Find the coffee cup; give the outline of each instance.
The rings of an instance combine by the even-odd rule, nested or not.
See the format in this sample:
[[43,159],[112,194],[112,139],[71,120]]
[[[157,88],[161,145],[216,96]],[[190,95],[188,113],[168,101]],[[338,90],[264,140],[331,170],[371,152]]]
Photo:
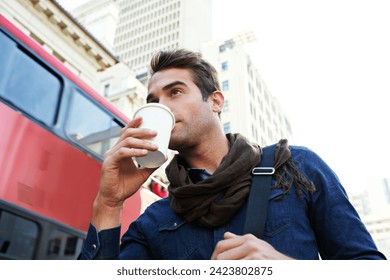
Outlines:
[[153,138],[149,140],[158,145],[158,150],[154,151],[148,151],[148,155],[140,157],[135,157],[136,162],[140,165],[147,168],[156,168],[161,166],[168,158],[168,148],[171,132],[175,124],[175,119],[173,114],[170,109],[166,106],[158,103],[148,103],[137,110],[134,114],[134,118],[142,117],[142,122],[139,128],[147,128],[156,131],[157,135]]

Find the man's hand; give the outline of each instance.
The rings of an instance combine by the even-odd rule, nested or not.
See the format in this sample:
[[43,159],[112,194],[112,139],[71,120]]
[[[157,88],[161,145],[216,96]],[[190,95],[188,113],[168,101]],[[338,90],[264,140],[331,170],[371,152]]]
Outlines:
[[148,140],[156,136],[156,132],[148,129],[138,128],[142,122],[142,118],[136,118],[128,123],[122,130],[120,137],[116,144],[109,150],[105,154],[102,168],[99,192],[94,202],[93,209],[92,223],[100,230],[113,227],[118,226],[120,222],[120,215],[124,201],[138,191],[142,185],[156,169],[138,168],[131,158],[147,155],[148,151],[153,151],[159,148]]
[[218,242],[214,251],[211,258],[213,260],[240,260],[244,259],[253,260],[287,260],[291,258],[277,251],[268,243],[262,240],[257,238],[251,234],[247,234],[242,236],[238,235],[228,232],[224,233],[224,239]]

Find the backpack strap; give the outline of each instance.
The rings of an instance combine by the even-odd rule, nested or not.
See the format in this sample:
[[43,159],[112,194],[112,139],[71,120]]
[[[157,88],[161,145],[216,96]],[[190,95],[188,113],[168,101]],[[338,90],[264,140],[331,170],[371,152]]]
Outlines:
[[261,238],[264,232],[267,215],[268,199],[271,188],[272,175],[274,174],[274,161],[277,144],[276,144],[262,148],[261,158],[259,164],[252,171],[252,182],[249,195],[247,209],[247,213],[244,228],[244,233],[250,233],[254,235],[258,238]]

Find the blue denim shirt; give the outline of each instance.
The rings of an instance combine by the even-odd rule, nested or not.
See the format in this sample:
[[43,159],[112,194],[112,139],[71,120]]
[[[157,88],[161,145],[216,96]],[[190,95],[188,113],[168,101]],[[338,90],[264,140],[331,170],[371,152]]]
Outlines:
[[[348,199],[346,193],[337,177],[327,164],[315,153],[304,147],[291,146],[293,160],[298,163],[301,169],[316,186],[316,191],[312,193],[303,192],[303,197],[298,198],[293,187],[287,195],[278,200],[282,192],[280,189],[273,189],[270,194],[266,226],[263,239],[269,243],[277,250],[291,257],[298,259],[385,259],[384,255],[377,250],[373,240]],[[160,200],[149,206],[146,210],[137,220],[132,223],[120,242],[120,227],[104,230],[97,232],[95,227],[91,224],[79,259],[210,259],[217,242],[223,239],[223,235],[227,230],[239,235],[243,233],[247,202],[226,225],[215,228],[205,228],[187,222],[170,208],[168,198]]]

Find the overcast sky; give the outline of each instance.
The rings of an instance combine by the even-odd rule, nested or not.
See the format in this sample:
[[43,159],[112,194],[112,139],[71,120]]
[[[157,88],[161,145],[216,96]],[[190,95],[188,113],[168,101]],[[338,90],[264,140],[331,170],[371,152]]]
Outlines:
[[[236,33],[251,28],[257,37],[257,42],[249,44],[246,48],[271,92],[281,103],[291,121],[294,137],[290,144],[304,145],[316,152],[326,161],[339,176],[348,193],[354,193],[368,186],[370,177],[390,177],[390,160],[389,138],[390,102],[388,98],[390,90],[390,10],[387,0],[242,0],[238,1],[226,0],[213,0],[213,30],[215,39],[227,39]],[[59,3],[70,9],[83,1],[63,0]]]
[[348,192],[355,192],[367,186],[371,177],[390,177],[390,152],[389,146],[390,130],[388,123],[390,119],[390,25],[390,6],[388,1],[370,0],[329,0],[325,1],[313,0],[244,0],[236,1],[214,0],[214,26],[215,35],[223,37],[227,33],[252,28],[257,38],[257,43],[248,45],[247,49],[253,59],[270,91],[280,100],[292,123],[294,144],[307,146],[319,154],[337,173]]

